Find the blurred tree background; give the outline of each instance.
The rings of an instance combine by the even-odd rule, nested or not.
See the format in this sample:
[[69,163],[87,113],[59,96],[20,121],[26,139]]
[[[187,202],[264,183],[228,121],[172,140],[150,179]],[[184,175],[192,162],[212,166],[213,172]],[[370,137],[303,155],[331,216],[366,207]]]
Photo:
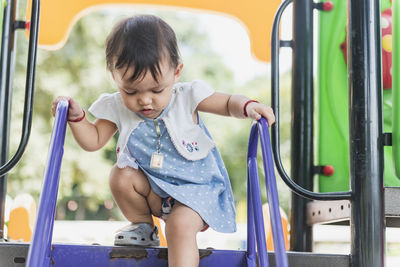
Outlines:
[[[90,13],[79,20],[73,28],[67,43],[62,49],[55,51],[38,50],[33,123],[31,137],[25,153],[21,161],[8,175],[8,194],[13,197],[22,192],[28,192],[38,199],[41,187],[53,121],[50,110],[53,99],[59,95],[73,96],[86,110],[103,92],[112,92],[116,89],[106,69],[104,51],[105,38],[114,24],[122,18],[139,13],[151,13],[162,17],[176,31],[184,64],[184,70],[181,81],[189,81],[195,79],[205,80],[220,92],[243,94],[270,105],[270,73],[260,76],[242,84],[236,85],[233,72],[220,55],[210,48],[208,34],[198,26],[198,22],[192,13],[143,9],[126,9],[109,8]],[[96,152],[85,152],[77,145],[68,128],[67,133],[62,167],[56,219],[65,220],[75,219],[80,220],[120,220],[124,219],[114,202],[108,186],[108,174],[115,161],[115,148],[116,138],[112,139],[104,148]],[[248,138],[251,121],[220,117],[208,114],[201,114],[216,142],[224,160],[229,173],[238,209],[238,221],[245,221],[246,199],[246,159]],[[14,153],[20,141],[24,93],[27,46],[27,42],[23,33],[19,33],[13,94],[10,155]],[[288,158],[290,151],[290,72],[281,76],[281,147],[283,162],[290,174]],[[289,202],[289,191],[278,177],[281,205],[287,213]],[[20,17],[24,17],[26,4],[20,3]],[[266,202],[265,186],[263,190],[263,197]]]

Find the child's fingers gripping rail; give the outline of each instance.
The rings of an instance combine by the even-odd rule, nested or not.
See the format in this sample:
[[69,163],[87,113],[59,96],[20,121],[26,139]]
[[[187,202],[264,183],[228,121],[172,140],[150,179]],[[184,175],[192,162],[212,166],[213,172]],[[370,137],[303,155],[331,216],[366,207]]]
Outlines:
[[258,120],[262,118],[260,117],[264,117],[268,120],[268,125],[270,126],[275,122],[275,118],[274,113],[271,107],[261,103],[255,100],[249,100],[244,104],[243,109],[243,113],[245,117],[249,117],[253,119]]
[[54,117],[55,115],[58,103],[63,100],[68,102],[69,103],[68,112],[68,121],[72,122],[81,120],[84,118],[85,114],[84,110],[80,107],[79,103],[74,100],[73,98],[65,96],[59,96],[53,101],[52,108],[52,113]]

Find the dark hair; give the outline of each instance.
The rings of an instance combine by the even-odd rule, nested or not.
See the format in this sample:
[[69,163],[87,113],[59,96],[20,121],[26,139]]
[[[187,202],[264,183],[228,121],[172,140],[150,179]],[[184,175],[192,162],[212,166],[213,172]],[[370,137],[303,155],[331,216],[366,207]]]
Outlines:
[[180,60],[176,37],[174,31],[164,20],[152,15],[139,15],[134,17],[128,18],[123,20],[117,24],[107,38],[106,43],[106,58],[107,68],[111,71],[125,67],[127,71],[129,67],[134,67],[134,73],[129,79],[134,82],[149,70],[155,81],[158,81],[157,76],[161,73],[160,64],[161,59],[165,56],[169,61],[172,67],[177,67]]

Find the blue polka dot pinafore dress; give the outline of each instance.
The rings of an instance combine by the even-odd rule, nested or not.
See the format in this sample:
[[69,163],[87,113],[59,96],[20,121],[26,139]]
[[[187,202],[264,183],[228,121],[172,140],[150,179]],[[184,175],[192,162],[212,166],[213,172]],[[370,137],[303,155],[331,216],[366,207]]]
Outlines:
[[[163,198],[170,196],[197,212],[210,227],[219,232],[229,233],[236,231],[235,212],[233,197],[230,183],[226,169],[219,153],[215,146],[204,159],[194,161],[188,160],[181,156],[177,151],[169,136],[168,132],[162,119],[168,108],[168,106],[157,119],[160,128],[161,138],[161,152],[164,158],[162,169],[154,169],[150,167],[150,163],[153,152],[157,151],[158,141],[158,137],[153,119],[142,118],[143,120],[131,134],[128,141],[127,146],[132,157],[135,158],[139,166],[147,176],[153,191]],[[199,125],[211,139],[211,136],[199,116]]]

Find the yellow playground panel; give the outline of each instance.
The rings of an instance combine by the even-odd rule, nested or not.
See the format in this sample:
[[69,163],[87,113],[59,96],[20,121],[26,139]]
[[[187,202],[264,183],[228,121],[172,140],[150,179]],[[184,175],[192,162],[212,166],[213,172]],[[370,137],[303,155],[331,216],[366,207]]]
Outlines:
[[[270,39],[272,26],[274,15],[282,0],[249,0],[245,1],[241,0],[63,0],[42,0],[41,3],[39,36],[39,46],[45,49],[53,50],[61,48],[64,45],[75,22],[86,13],[94,9],[105,8],[111,5],[151,5],[202,10],[207,11],[216,12],[237,18],[246,26],[251,44],[251,49],[256,58],[263,61],[270,61]],[[28,6],[27,17],[30,18],[30,0]]]

